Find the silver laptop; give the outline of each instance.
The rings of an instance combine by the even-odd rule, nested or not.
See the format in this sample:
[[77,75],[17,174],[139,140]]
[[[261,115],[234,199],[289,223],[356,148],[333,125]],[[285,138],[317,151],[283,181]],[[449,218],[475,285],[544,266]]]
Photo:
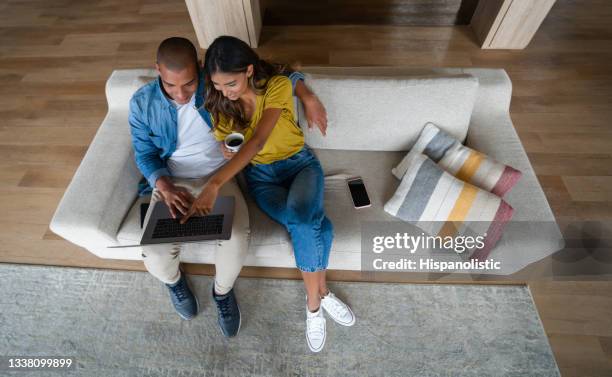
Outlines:
[[193,216],[189,218],[185,224],[180,224],[180,215],[173,219],[165,202],[161,201],[156,202],[143,231],[142,237],[138,245],[130,245],[108,246],[112,248],[134,247],[143,245],[186,242],[195,242],[209,240],[228,240],[231,236],[235,205],[235,198],[232,196],[219,196],[216,201],[213,209],[208,215],[202,216]]

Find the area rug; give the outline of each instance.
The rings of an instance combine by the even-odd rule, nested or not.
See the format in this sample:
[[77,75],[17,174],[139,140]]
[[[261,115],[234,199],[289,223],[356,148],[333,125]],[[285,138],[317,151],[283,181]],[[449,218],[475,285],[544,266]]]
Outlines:
[[181,320],[171,306],[167,289],[148,273],[139,272],[0,264],[0,356],[72,356],[75,361],[75,370],[59,372],[41,371],[0,372],[0,375],[37,376],[55,375],[94,376],[335,376],[559,376],[559,372],[528,288],[523,286],[406,284],[330,282],[332,291],[349,303],[357,317],[356,325],[349,328],[337,325],[328,317],[326,346],[320,354],[309,352],[305,338],[305,302],[302,281],[240,278],[235,286],[243,318],[240,333],[233,339],[223,338],[216,322],[216,310],[210,296],[212,279],[205,276],[189,276],[192,287],[199,299],[201,311],[192,321]]

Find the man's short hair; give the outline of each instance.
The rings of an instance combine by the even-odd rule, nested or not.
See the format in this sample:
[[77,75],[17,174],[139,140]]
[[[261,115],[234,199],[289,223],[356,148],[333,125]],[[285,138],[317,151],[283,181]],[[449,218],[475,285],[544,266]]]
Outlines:
[[192,64],[195,64],[196,68],[198,67],[197,52],[195,46],[188,39],[180,37],[171,37],[162,41],[157,50],[157,65],[163,65],[170,70],[175,71],[180,71],[188,67]]

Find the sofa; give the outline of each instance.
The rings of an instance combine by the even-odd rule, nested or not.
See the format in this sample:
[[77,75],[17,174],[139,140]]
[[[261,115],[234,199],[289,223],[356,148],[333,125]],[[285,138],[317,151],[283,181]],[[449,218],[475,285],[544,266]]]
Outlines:
[[[361,270],[361,227],[371,222],[398,222],[383,210],[383,205],[392,195],[400,182],[390,173],[415,141],[425,123],[432,122],[471,147],[521,171],[524,177],[504,198],[514,209],[513,226],[508,227],[489,257],[503,260],[502,268],[488,273],[502,275],[512,274],[563,248],[563,239],[549,205],[511,121],[509,110],[512,88],[510,79],[504,70],[469,68],[411,69],[396,67],[311,67],[304,69],[307,84],[320,98],[327,108],[330,125],[325,138],[316,130],[307,130],[303,108],[296,100],[298,122],[304,130],[306,141],[320,160],[325,173],[325,210],[334,225],[335,236],[330,257],[329,269]],[[116,246],[138,244],[142,230],[140,224],[140,204],[149,199],[137,195],[138,184],[142,177],[135,164],[128,124],[129,98],[142,84],[155,76],[155,71],[145,69],[115,70],[106,83],[108,112],[58,206],[50,225],[53,232],[102,258],[133,260],[141,259],[140,247],[117,248]],[[295,267],[290,240],[284,228],[265,216],[245,191],[252,234],[246,266]],[[346,178],[359,175],[364,179],[372,204],[370,208],[354,210],[346,184]],[[181,261],[191,263],[214,263],[213,241],[200,245],[188,244],[181,254]]]

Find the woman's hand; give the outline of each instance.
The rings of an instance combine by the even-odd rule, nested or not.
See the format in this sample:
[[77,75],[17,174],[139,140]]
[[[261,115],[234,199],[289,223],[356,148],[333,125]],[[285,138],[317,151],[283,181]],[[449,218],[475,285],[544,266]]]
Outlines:
[[226,160],[231,160],[229,159],[233,158],[236,153],[230,150],[226,147],[225,143],[221,143],[220,145],[223,155]]
[[263,147],[281,115],[281,109],[277,108],[271,108],[263,110],[263,114],[252,137],[242,145],[239,151],[232,156],[230,161],[220,168],[207,182],[198,196],[192,204],[180,223],[184,224],[191,216],[196,215],[202,216],[211,212],[213,208],[221,186],[231,179],[250,163],[253,158]]
[[194,215],[201,216],[209,214],[212,210],[216,201],[219,191],[219,187],[215,184],[208,181],[204,186],[202,190],[196,199],[192,203],[188,211],[184,215],[179,222],[182,224],[186,223],[189,218]]

